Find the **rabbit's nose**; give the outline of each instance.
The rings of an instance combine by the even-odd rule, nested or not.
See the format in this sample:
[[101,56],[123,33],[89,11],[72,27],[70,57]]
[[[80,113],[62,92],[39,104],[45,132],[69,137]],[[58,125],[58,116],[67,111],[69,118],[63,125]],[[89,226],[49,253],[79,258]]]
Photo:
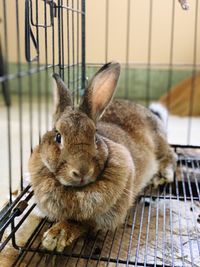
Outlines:
[[81,176],[79,171],[77,170],[72,170],[70,173],[73,178],[80,178],[80,176]]
[[92,172],[89,168],[83,167],[79,169],[75,169],[71,170],[70,174],[74,179],[78,179],[82,178],[81,179],[87,176],[90,176]]

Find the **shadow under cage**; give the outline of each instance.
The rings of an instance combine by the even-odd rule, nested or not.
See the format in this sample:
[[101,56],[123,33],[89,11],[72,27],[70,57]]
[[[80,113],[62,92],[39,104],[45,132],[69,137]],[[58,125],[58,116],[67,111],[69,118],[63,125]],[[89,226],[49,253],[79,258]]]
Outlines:
[[[144,9],[144,1],[118,1],[50,0],[22,1],[2,0],[0,4],[1,31],[0,40],[0,72],[1,94],[0,104],[1,114],[1,152],[0,225],[0,234],[1,266],[56,266],[200,266],[200,143],[198,135],[199,117],[193,115],[193,106],[198,96],[194,93],[198,90],[199,52],[198,48],[199,38],[199,4],[197,0],[190,4],[192,25],[192,41],[191,62],[176,61],[176,39],[176,16],[178,12],[184,12],[178,2],[184,5],[187,1],[165,1],[149,0]],[[28,161],[33,148],[40,142],[41,137],[51,126],[52,101],[50,76],[54,72],[58,72],[71,90],[74,104],[78,103],[88,79],[94,74],[100,65],[113,59],[118,59],[117,54],[122,62],[121,78],[118,87],[117,97],[130,99],[148,106],[152,102],[162,102],[162,96],[168,94],[166,105],[169,111],[173,97],[173,88],[184,79],[190,78],[187,116],[169,115],[167,122],[169,141],[178,155],[178,164],[174,177],[174,182],[155,189],[151,186],[143,190],[137,199],[135,205],[128,213],[124,225],[113,232],[98,232],[93,236],[89,231],[84,238],[80,238],[61,253],[54,251],[50,252],[43,249],[41,242],[42,234],[53,224],[46,219],[38,217],[37,207],[33,200],[33,192],[29,184]],[[168,29],[168,61],[158,59],[154,61],[154,39],[155,17],[161,10],[163,4],[169,6]],[[100,42],[94,39],[93,47],[98,42],[96,53],[102,54],[101,61],[86,62],[86,55],[90,53],[86,38],[91,32],[86,26],[87,20],[98,20],[93,26],[103,38]],[[134,43],[142,41],[135,38],[134,33],[140,31],[137,18],[133,15],[140,11],[147,15],[144,33],[146,39],[144,59],[137,60]],[[124,43],[123,49],[116,50],[116,40],[119,36],[120,30],[124,32],[123,38],[117,41]],[[96,4],[97,15],[90,16]],[[157,44],[160,50],[167,48]],[[162,28],[162,22],[158,25]]]

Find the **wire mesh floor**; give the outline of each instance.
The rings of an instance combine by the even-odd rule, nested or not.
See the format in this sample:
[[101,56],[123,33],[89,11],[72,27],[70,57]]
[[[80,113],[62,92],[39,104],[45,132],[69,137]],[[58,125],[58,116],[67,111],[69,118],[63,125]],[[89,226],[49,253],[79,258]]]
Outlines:
[[[200,158],[182,155],[179,155],[178,167],[175,176],[174,183],[155,190],[151,187],[147,188],[136,201],[135,205],[130,211],[123,226],[113,233],[109,232],[88,233],[85,237],[78,240],[70,247],[66,248],[62,255],[58,253],[45,251],[42,249],[41,242],[42,235],[45,230],[52,225],[46,218],[35,219],[34,211],[36,206],[30,203],[21,216],[17,218],[12,223],[13,234],[16,230],[13,240],[13,245],[19,249],[19,253],[12,264],[12,266],[97,266],[194,266],[200,266]],[[28,192],[22,197],[28,200],[32,198],[32,192]],[[6,246],[3,251],[6,251]]]

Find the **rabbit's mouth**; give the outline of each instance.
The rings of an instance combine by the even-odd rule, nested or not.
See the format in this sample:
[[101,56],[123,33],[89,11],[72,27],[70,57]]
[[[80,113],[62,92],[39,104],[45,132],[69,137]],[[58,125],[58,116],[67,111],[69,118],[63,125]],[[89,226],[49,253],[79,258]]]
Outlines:
[[94,182],[95,180],[94,178],[90,177],[83,177],[78,180],[69,180],[63,177],[56,177],[62,185],[70,187],[83,187],[89,184]]

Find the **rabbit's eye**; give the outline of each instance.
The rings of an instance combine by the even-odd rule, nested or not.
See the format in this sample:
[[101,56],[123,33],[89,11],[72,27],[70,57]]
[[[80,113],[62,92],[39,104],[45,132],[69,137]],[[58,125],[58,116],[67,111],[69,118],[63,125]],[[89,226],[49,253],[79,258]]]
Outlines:
[[61,134],[59,133],[57,133],[55,139],[56,142],[60,144],[61,142]]

